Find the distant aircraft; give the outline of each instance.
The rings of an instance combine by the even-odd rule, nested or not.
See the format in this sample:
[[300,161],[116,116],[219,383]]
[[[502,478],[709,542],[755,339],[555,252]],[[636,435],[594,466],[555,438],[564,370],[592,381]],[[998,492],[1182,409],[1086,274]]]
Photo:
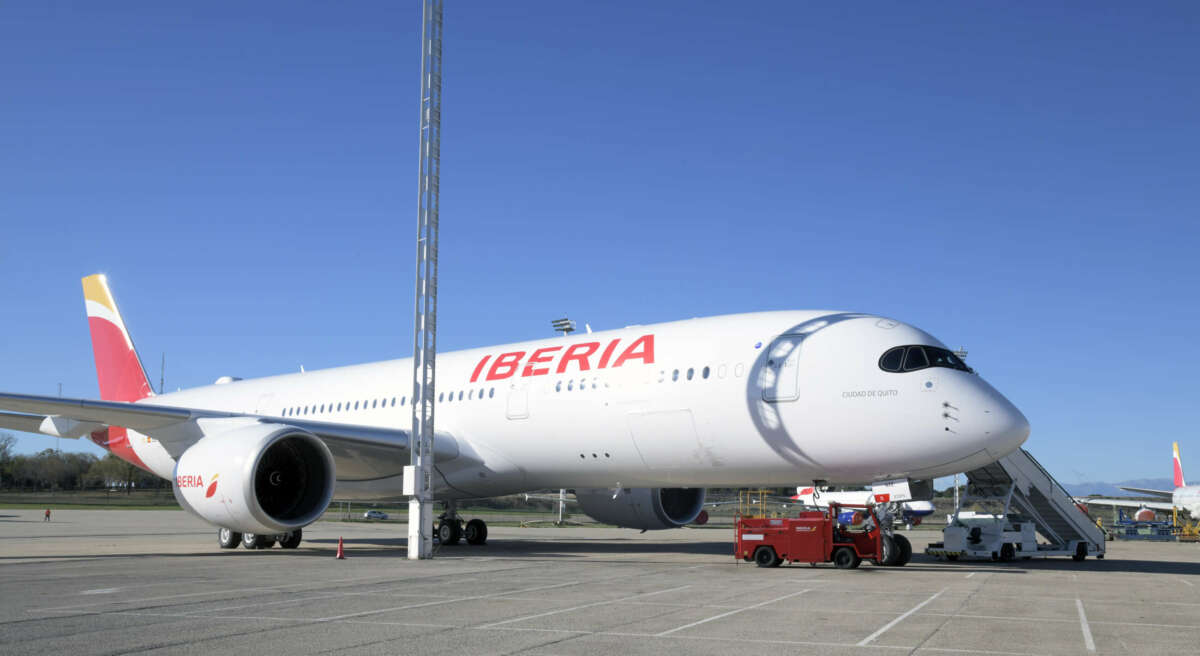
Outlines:
[[1178,444],[1176,441],[1173,445],[1173,481],[1175,489],[1170,491],[1121,486],[1121,489],[1140,494],[1150,495],[1154,500],[1100,498],[1082,497],[1076,498],[1077,502],[1092,505],[1139,508],[1134,517],[1139,521],[1152,521],[1153,517],[1146,518],[1145,510],[1159,510],[1168,512],[1175,508],[1188,511],[1193,519],[1200,519],[1200,485],[1187,485],[1183,475]]
[[[987,464],[1016,450],[1029,436],[1029,423],[1019,410],[930,334],[898,321],[868,314],[824,311],[778,311],[702,318],[437,354],[434,496],[447,507],[435,532],[443,545],[485,542],[486,523],[457,517],[456,502],[543,489],[573,488],[582,511],[601,522],[646,530],[681,527],[701,517],[707,487],[769,486],[805,481],[853,482],[936,478]],[[223,376],[213,385],[155,395],[104,275],[83,278],[83,289],[102,401],[0,393],[0,427],[70,438],[86,437],[128,462],[172,481],[176,498],[185,509],[217,527],[222,548],[298,547],[302,529],[321,516],[332,498],[370,500],[404,498],[403,467],[409,463],[414,362],[404,359],[246,380]],[[223,321],[198,308],[182,321],[202,326]],[[292,319],[280,308],[279,323]],[[347,318],[330,314],[331,325]]]
[[[837,491],[819,490],[813,486],[803,487],[797,487],[797,494],[791,497],[792,500],[799,501],[809,506],[826,507],[831,503],[858,505],[874,504],[885,500],[878,499],[872,490]],[[923,519],[934,512],[934,504],[930,501],[917,501],[899,502],[899,514],[893,517],[894,520],[902,522],[909,526],[919,525]]]

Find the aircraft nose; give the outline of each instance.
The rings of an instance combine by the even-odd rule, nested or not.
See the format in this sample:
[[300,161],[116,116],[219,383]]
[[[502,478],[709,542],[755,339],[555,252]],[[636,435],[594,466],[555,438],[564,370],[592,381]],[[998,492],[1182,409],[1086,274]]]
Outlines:
[[987,435],[987,451],[999,459],[1018,449],[1027,439],[1030,433],[1030,425],[1026,417],[1009,401],[1001,395],[996,394],[998,402],[985,412],[991,416],[987,422],[988,426]]

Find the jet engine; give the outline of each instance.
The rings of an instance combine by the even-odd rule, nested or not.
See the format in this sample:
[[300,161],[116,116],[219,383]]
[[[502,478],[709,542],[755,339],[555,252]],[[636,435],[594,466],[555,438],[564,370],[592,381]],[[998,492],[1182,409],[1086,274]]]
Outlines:
[[176,464],[173,488],[176,498],[183,507],[211,524],[240,532],[258,534],[278,534],[304,527],[319,518],[332,498],[335,481],[335,470],[332,455],[324,443],[314,435],[298,428],[273,424],[255,424],[204,437],[186,450]]
[[625,488],[614,490],[610,488],[578,489],[575,494],[580,507],[584,513],[597,521],[622,527],[646,530],[674,529],[691,523],[701,514],[706,492],[703,488]]

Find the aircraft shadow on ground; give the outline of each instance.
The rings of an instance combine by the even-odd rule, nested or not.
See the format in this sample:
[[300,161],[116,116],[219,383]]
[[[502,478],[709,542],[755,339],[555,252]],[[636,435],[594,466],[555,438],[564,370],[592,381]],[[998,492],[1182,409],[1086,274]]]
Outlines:
[[[574,540],[533,540],[506,539],[491,541],[485,546],[475,546],[462,543],[452,546],[438,547],[438,556],[452,557],[486,556],[490,557],[579,558],[593,555],[606,556],[625,554],[636,556],[650,554],[714,555],[727,556],[732,560],[732,545],[729,541],[713,542],[656,543],[639,540],[606,539],[602,541]],[[408,541],[405,537],[373,538],[361,544],[346,540],[345,546],[348,551],[362,552],[404,550]],[[337,539],[321,539],[305,540],[305,543],[336,545]]]
[[937,569],[953,572],[975,571],[991,573],[1018,574],[1035,574],[1040,571],[1066,571],[1082,573],[1128,573],[1200,575],[1200,562],[1159,561],[1110,558],[1101,560],[1091,557],[1081,562],[1077,562],[1068,557],[1019,560],[1008,563],[985,561],[958,561],[951,565],[927,556],[915,556],[909,567],[918,566],[924,569]]
[[[639,540],[633,541],[607,540],[600,542],[581,540],[550,541],[536,540],[499,540],[481,547],[462,544],[438,548],[439,557],[468,558],[473,556],[511,558],[585,558],[589,556],[601,556],[608,562],[613,562],[612,555],[628,554],[631,562],[643,562],[646,555],[688,555],[717,557],[704,564],[735,564],[731,542],[655,543]],[[1066,571],[1082,573],[1132,573],[1190,575],[1200,575],[1200,563],[1190,562],[1090,558],[1080,563],[1068,558],[1055,558],[1024,560],[1007,563],[984,561],[962,561],[947,563],[918,553],[905,568],[880,568],[864,565],[859,571],[893,572],[898,573],[905,571],[939,572],[951,575],[961,575],[974,571],[1005,575],[1028,575],[1043,571]],[[405,554],[406,538],[371,539],[367,544],[345,543],[348,554],[381,555],[388,553]],[[310,543],[336,545],[336,539],[314,539]],[[328,558],[326,550],[305,552]],[[790,567],[810,567],[803,563],[793,563]],[[689,559],[689,565],[698,563]]]
[[[583,542],[540,545],[532,543],[506,543],[483,546],[455,546],[436,551],[436,558],[467,560],[476,557],[511,559],[581,558],[590,555],[605,556],[598,562],[647,564],[647,555],[664,555],[685,554],[717,556],[704,562],[680,561],[680,565],[730,565],[756,569],[751,563],[738,563],[729,552],[727,544],[692,544],[689,549],[665,548],[661,545],[597,545]],[[879,567],[868,564],[845,572],[845,576],[901,576],[908,572],[937,573],[959,577],[971,572],[1008,576],[1036,575],[1040,571],[1069,571],[1075,573],[1132,573],[1186,575],[1200,575],[1200,563],[1133,560],[1090,560],[1079,563],[1066,559],[1046,559],[1017,563],[1006,563],[961,561],[953,564],[916,560],[901,568]],[[273,549],[248,552],[240,548],[236,550],[208,550],[185,553],[161,554],[156,557],[185,559],[221,557],[332,559],[332,552],[326,545],[319,549],[301,548],[294,550]],[[406,558],[405,539],[374,540],[368,545],[346,544],[347,558],[378,557]],[[0,561],[56,562],[60,561],[145,559],[149,554],[141,553],[120,554],[79,554],[28,556],[0,556]],[[803,563],[793,563],[780,569],[810,570],[810,566]],[[628,554],[629,560],[613,558],[612,554]],[[822,564],[817,569],[832,569],[832,564]]]

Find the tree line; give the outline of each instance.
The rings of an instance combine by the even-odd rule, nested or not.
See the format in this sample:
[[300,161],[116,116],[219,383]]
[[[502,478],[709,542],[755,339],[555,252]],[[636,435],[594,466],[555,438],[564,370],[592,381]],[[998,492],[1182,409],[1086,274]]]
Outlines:
[[134,489],[146,489],[168,487],[169,482],[142,470],[109,453],[101,459],[90,453],[62,453],[50,448],[31,455],[13,454],[17,440],[10,434],[0,432],[0,489],[15,491],[41,491],[121,488],[128,492]]

